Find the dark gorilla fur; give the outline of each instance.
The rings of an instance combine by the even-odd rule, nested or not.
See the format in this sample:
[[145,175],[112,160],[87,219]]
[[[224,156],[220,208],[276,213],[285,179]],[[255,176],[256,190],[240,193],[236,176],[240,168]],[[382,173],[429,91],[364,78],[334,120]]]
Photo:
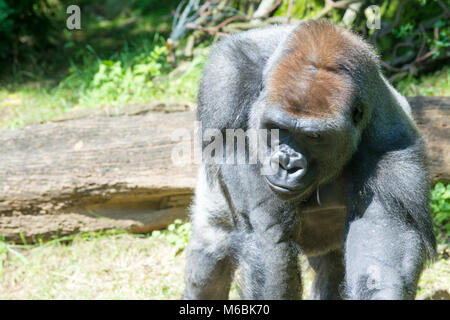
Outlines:
[[225,134],[226,129],[277,128],[284,134],[279,171],[275,175],[265,177],[260,174],[261,163],[240,165],[204,163],[200,168],[192,212],[192,236],[188,245],[185,299],[226,299],[236,267],[241,271],[241,293],[244,299],[296,299],[301,297],[301,283],[298,254],[306,255],[316,273],[311,299],[413,299],[420,274],[427,260],[434,256],[435,241],[428,205],[429,184],[423,142],[413,122],[408,103],[381,75],[376,54],[363,40],[351,32],[324,21],[309,21],[296,26],[279,26],[250,31],[227,37],[216,45],[211,54],[200,85],[198,115],[203,127],[220,129]]

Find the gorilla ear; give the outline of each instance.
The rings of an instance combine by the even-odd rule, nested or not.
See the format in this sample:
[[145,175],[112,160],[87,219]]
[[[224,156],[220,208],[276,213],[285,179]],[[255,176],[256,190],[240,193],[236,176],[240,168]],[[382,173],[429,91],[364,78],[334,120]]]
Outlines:
[[363,106],[361,102],[357,102],[353,108],[352,114],[352,118],[353,122],[355,125],[359,123],[362,120],[363,116]]

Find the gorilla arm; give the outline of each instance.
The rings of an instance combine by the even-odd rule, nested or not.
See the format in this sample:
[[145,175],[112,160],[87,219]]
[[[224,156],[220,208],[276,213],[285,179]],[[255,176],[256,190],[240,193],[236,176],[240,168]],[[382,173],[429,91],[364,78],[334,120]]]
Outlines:
[[[247,119],[251,106],[259,96],[263,70],[266,62],[273,53],[292,27],[270,27],[229,36],[216,44],[212,51],[201,81],[199,92],[198,118],[204,129],[213,128],[220,130],[238,128],[247,129]],[[188,299],[227,299],[233,272],[233,262],[236,258],[236,248],[243,240],[234,233],[231,215],[233,205],[230,201],[226,186],[218,182],[219,175],[214,174],[202,165],[199,171],[195,200],[192,209],[192,218],[193,230],[187,253],[186,282],[186,289],[184,297]],[[250,283],[243,288],[248,290],[246,297],[255,297],[256,291],[252,292],[252,287]],[[256,252],[250,251],[249,258],[259,256]]]
[[345,245],[346,289],[348,297],[354,299],[412,299],[415,295],[415,290],[424,262],[434,255],[435,242],[429,213],[427,193],[429,189],[423,144],[402,102],[398,100],[398,94],[392,94],[392,88],[382,87],[374,105],[372,118],[363,135],[359,149],[349,166],[353,182],[350,188],[350,204]]

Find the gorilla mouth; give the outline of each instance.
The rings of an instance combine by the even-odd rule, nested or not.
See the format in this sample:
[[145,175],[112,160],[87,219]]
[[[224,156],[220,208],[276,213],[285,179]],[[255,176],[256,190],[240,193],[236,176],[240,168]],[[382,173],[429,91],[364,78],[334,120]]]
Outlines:
[[293,177],[289,177],[288,175],[284,174],[272,176],[264,176],[265,181],[273,193],[283,200],[289,200],[295,198],[302,198],[308,195],[312,189],[312,185],[315,175],[313,170],[308,170],[308,172],[304,172],[300,175]]
[[293,189],[286,186],[283,186],[275,183],[269,180],[267,176],[265,176],[265,179],[271,189],[277,193],[286,194],[291,194],[293,195],[299,193],[301,189]]

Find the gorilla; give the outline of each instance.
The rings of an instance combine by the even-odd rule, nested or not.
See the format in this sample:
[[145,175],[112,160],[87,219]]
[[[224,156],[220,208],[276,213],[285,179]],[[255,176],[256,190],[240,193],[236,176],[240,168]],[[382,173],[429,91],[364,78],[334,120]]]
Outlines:
[[[187,251],[185,299],[227,299],[236,269],[240,272],[241,295],[245,299],[300,299],[302,292],[301,278],[298,257],[304,254],[315,272],[311,299],[414,299],[420,274],[426,263],[435,256],[435,242],[428,204],[429,181],[425,160],[424,144],[413,121],[408,103],[385,79],[380,70],[378,57],[372,48],[356,34],[326,21],[307,21],[295,26],[275,26],[238,33],[218,42],[212,50],[200,84],[198,102],[198,118],[204,129],[212,128],[224,133],[229,129],[278,129],[278,147],[267,146],[267,161],[259,159],[256,163],[234,164],[206,161],[200,166],[191,215],[192,232]],[[266,163],[278,164],[271,175],[262,175],[260,168]],[[207,150],[203,143],[203,160]]]

